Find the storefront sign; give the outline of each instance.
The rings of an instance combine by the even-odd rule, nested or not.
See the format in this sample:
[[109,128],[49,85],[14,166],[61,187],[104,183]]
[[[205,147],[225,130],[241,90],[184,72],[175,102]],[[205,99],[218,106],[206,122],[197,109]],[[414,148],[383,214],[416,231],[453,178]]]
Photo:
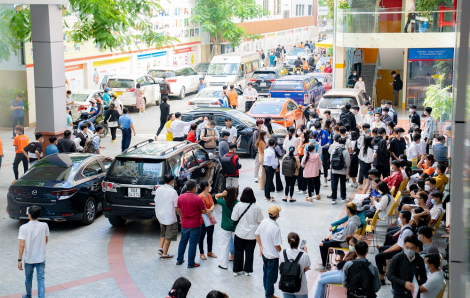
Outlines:
[[65,71],[67,90],[76,90],[83,89],[84,87],[84,77],[83,64],[77,64],[79,65],[75,65],[65,66]]
[[327,15],[329,11],[328,6],[319,6],[318,9],[318,15],[320,16]]
[[165,56],[166,55],[166,51],[159,51],[161,52],[156,52],[152,53],[142,54],[137,56],[137,60],[149,59],[159,57]]
[[83,69],[83,64],[81,64],[77,65],[65,66],[65,72],[76,71],[74,70],[79,70]]
[[100,61],[93,62],[93,67],[96,67],[108,65],[119,63],[124,63],[129,61],[129,57],[125,57],[121,58],[112,59],[108,60]]
[[411,61],[425,61],[446,60],[453,60],[454,54],[454,49],[452,48],[434,48],[426,49],[420,48],[417,48],[413,49],[409,49],[408,56],[408,60]]
[[192,47],[189,47],[185,48],[174,50],[174,54],[178,54],[183,53],[190,52],[194,51],[194,48]]

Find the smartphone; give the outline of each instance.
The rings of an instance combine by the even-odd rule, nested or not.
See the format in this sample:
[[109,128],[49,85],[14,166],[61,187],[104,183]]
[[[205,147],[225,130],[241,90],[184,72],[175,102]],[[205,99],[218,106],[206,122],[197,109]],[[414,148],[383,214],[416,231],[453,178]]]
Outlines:
[[303,250],[307,241],[306,240],[302,240],[300,246],[300,250]]

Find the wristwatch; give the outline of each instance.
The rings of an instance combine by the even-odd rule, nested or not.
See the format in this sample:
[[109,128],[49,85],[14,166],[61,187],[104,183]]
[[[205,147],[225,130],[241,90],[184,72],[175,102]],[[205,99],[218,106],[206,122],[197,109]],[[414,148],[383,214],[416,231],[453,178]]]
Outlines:
[[21,262],[22,260],[23,259],[18,259],[18,262]]

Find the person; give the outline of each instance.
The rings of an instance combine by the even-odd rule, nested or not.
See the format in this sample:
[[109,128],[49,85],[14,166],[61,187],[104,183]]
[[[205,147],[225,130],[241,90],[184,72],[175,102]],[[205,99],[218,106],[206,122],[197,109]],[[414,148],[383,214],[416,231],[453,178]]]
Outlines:
[[326,66],[324,69],[324,72],[327,73],[332,73],[333,71],[333,70],[330,63],[328,62],[327,61]]
[[420,145],[421,138],[421,134],[414,134],[412,140],[414,141],[409,144],[409,145],[406,153],[409,166],[413,166],[413,161],[417,162],[416,163],[415,167],[416,166],[418,161],[421,157],[424,152],[422,152],[422,149]]
[[234,174],[230,174],[226,173],[225,175],[226,179],[226,187],[234,187],[238,189],[239,185],[239,170],[243,167],[240,163],[239,157],[236,153],[237,147],[237,145],[233,143],[229,145],[229,152],[225,155],[223,156],[230,157],[235,169],[235,173]]
[[422,136],[426,142],[427,146],[426,147],[426,153],[429,153],[429,148],[432,143],[432,139],[434,138],[435,128],[435,122],[432,116],[431,115],[432,111],[432,107],[425,107],[424,116],[425,114],[424,128]]
[[167,116],[167,121],[165,125],[166,131],[166,141],[173,141],[173,135],[171,131],[171,124],[176,118],[175,119],[175,114],[171,113]]
[[269,147],[264,150],[264,155],[263,166],[265,170],[266,178],[266,183],[264,189],[265,199],[269,202],[275,202],[275,199],[270,195],[271,191],[275,191],[275,188],[273,180],[274,179],[275,171],[277,171],[278,165],[279,164],[278,159],[276,153],[274,149],[276,142],[273,138],[269,138],[268,143]]
[[431,202],[433,206],[430,210],[425,210],[421,213],[417,214],[415,210],[412,210],[413,214],[413,219],[416,223],[420,217],[423,217],[430,216],[431,218],[428,224],[429,227],[434,227],[441,216],[444,213],[444,209],[442,203],[443,197],[443,193],[437,191],[431,194]]
[[93,135],[92,140],[93,147],[95,151],[95,154],[101,154],[101,149],[105,149],[105,147],[100,145],[101,139],[100,134],[103,132],[101,131],[105,128],[101,125],[97,125],[96,128],[95,134]]
[[357,47],[353,54],[354,55],[353,58],[354,69],[359,77],[361,76],[362,66],[362,65],[364,62],[364,55],[362,49],[358,48]]
[[344,107],[341,112],[340,119],[342,122],[342,126],[347,126],[345,125],[349,124],[351,131],[358,131],[357,127],[356,118],[354,113],[350,111],[351,107],[351,105],[350,103],[346,103],[344,106]]
[[118,99],[118,97],[117,93],[112,93],[111,96],[111,103],[113,103],[114,104],[116,109],[121,116],[123,113],[123,106],[122,102]]
[[387,147],[387,143],[385,139],[386,135],[386,130],[382,127],[377,130],[377,134],[374,138],[372,144],[374,152],[374,159],[373,164],[376,169],[380,172],[383,178],[389,177],[390,173],[390,161],[389,152]]
[[415,126],[419,127],[421,124],[420,117],[418,113],[416,112],[417,106],[415,105],[411,105],[409,108],[410,115],[409,116],[409,134],[412,135],[413,133],[413,127]]
[[418,29],[418,24],[416,21],[415,4],[415,0],[410,0],[408,7],[407,20],[406,24],[404,28],[404,33],[408,33],[408,27],[410,23],[413,23],[411,32],[418,32],[419,28]]
[[190,290],[191,286],[191,282],[187,279],[184,277],[178,277],[180,278],[176,279],[171,289],[168,294],[170,296],[166,298],[187,298],[189,290]]
[[198,126],[197,130],[196,131],[196,139],[199,140],[200,140],[201,131],[206,128],[207,125],[209,125],[209,122],[212,120],[210,115],[205,115],[203,118],[203,122],[201,122]]
[[73,106],[74,102],[72,98],[72,94],[71,90],[67,90],[66,93],[66,107],[72,108],[71,107]]
[[308,63],[306,59],[307,58],[302,58],[302,70],[304,73],[304,74],[308,72],[309,68]]
[[436,185],[436,189],[440,192],[444,192],[445,187],[447,184],[449,180],[449,178],[445,175],[446,169],[447,168],[444,164],[440,163],[438,163],[436,167],[435,172],[437,176],[435,177]]
[[321,153],[322,159],[324,182],[325,187],[327,186],[327,182],[329,166],[330,156],[328,149],[329,149],[332,142],[331,138],[331,134],[329,130],[328,130],[330,126],[331,122],[331,121],[326,120],[325,123],[324,129],[321,128],[321,123],[318,122],[314,124],[315,131],[317,135],[317,141],[320,145],[322,149]]
[[177,265],[181,265],[185,262],[184,255],[189,241],[188,256],[188,268],[196,268],[200,266],[200,263],[195,263],[196,247],[199,241],[202,230],[201,225],[201,213],[206,214],[213,223],[215,223],[215,219],[207,209],[201,197],[195,195],[196,189],[196,181],[193,179],[189,179],[186,184],[186,192],[182,194],[178,197],[177,205],[176,207],[180,210],[181,230],[181,238],[178,249]]
[[255,233],[258,226],[263,219],[264,219],[261,208],[257,205],[253,190],[247,186],[243,191],[240,198],[240,203],[236,204],[231,215],[231,219],[235,222],[237,222],[235,230],[234,243],[235,254],[233,264],[233,275],[238,276],[243,270],[248,277],[253,271],[253,264],[254,250],[256,246],[256,242]]
[[364,117],[362,123],[363,124],[369,124],[369,128],[371,127],[375,120],[374,109],[371,105],[368,109],[367,113]]
[[285,138],[283,144],[283,149],[287,152],[292,145],[295,148],[297,148],[299,144],[299,139],[296,135],[295,127],[292,126],[288,128],[288,133]]
[[310,54],[310,56],[308,60],[308,63],[310,71],[314,72],[312,71],[314,71],[316,66],[315,61],[314,55],[312,54]]
[[131,129],[135,137],[136,133],[132,119],[128,114],[128,109],[124,107],[123,111],[123,115],[118,120],[121,125],[122,134],[121,151],[123,152],[129,148],[131,141]]
[[157,136],[158,137],[165,125],[168,120],[167,121],[168,116],[170,113],[170,105],[168,104],[168,100],[169,100],[168,96],[165,95],[161,97],[162,102],[160,105],[160,126],[158,129],[156,134]]
[[15,134],[16,130],[16,126],[17,124],[21,126],[25,125],[24,124],[24,111],[25,107],[22,98],[23,97],[21,93],[16,94],[16,98],[11,101],[11,108],[13,116],[13,125],[12,123],[13,131],[13,135],[12,139],[13,139],[17,136]]
[[355,121],[358,128],[360,129],[363,122],[363,119],[364,117],[360,111],[360,107],[356,105],[352,106],[352,113],[353,113],[355,117]]
[[303,170],[303,176],[307,182],[308,190],[308,194],[306,198],[306,201],[312,202],[314,197],[312,196],[315,191],[315,199],[320,201],[320,175],[321,159],[321,155],[313,151],[315,150],[315,144],[309,144],[306,149],[306,153],[302,159],[301,165],[304,169]]
[[[255,144],[257,146],[258,152],[257,156],[259,165],[261,166],[261,172],[259,181],[260,189],[264,190],[266,182],[266,174],[264,166],[264,154],[266,147],[266,143],[265,139],[267,135],[267,132],[263,130],[259,134],[257,140]],[[255,171],[256,169],[256,162],[255,164]],[[257,182],[256,178],[255,177],[255,182]]]
[[389,142],[389,150],[392,160],[399,160],[399,156],[402,154],[406,154],[406,142],[404,138],[405,132],[404,128],[398,127],[394,129],[395,133],[395,136],[390,139]]
[[24,173],[26,173],[28,169],[28,162],[27,157],[23,154],[23,149],[28,146],[29,142],[29,138],[25,135],[24,134],[24,130],[23,126],[19,125],[18,124],[15,128],[16,137],[14,138],[13,145],[15,149],[15,156],[13,164],[13,170],[15,178],[16,179],[12,182],[14,183],[18,180],[19,176],[18,169],[19,163],[22,162],[24,171]]
[[299,173],[300,166],[300,162],[299,157],[295,155],[296,149],[295,145],[288,148],[288,154],[285,154],[282,160],[282,173],[284,176],[286,184],[285,191],[285,196],[283,200],[285,202],[287,202],[287,196],[290,195],[289,202],[294,202],[296,201],[293,197],[295,185],[295,182]]
[[173,175],[169,174],[163,176],[165,184],[157,188],[154,199],[155,205],[155,214],[160,226],[160,242],[158,252],[161,260],[166,260],[171,259],[175,256],[168,254],[168,250],[172,241],[177,241],[178,227],[178,223],[176,213],[178,213],[181,219],[181,212],[177,207],[178,195],[174,187],[175,179]]
[[387,273],[387,277],[392,284],[394,292],[394,297],[411,297],[411,294],[414,290],[414,279],[421,286],[426,283],[427,277],[425,263],[422,257],[416,253],[419,241],[415,235],[404,237],[403,252],[395,255],[391,261]]
[[259,177],[260,159],[259,151],[258,149],[257,142],[259,135],[263,128],[264,120],[260,119],[256,119],[256,127],[253,128],[252,142],[253,152],[256,152],[255,157],[254,179],[255,183],[259,183]]
[[141,89],[141,85],[142,84],[138,83],[136,85],[135,95],[136,99],[136,108],[139,109],[139,115],[141,115],[143,113],[145,116],[145,99],[144,101],[145,90]]
[[199,78],[198,88],[197,89],[197,93],[198,93],[202,90],[207,87],[206,83],[204,82],[204,78]]
[[218,99],[221,107],[226,108],[230,107],[229,106],[228,98],[227,97],[226,92],[224,89],[220,94]]
[[352,74],[348,77],[348,86],[349,88],[353,88],[358,80],[358,75],[356,70],[354,70]]
[[[225,127],[222,128],[222,132],[224,131],[228,131],[230,134],[228,139],[227,142],[232,143],[236,143],[237,139],[237,128],[233,126],[232,125],[232,120],[230,117],[226,117],[224,121],[225,123]],[[253,90],[255,90],[254,88]]]
[[315,71],[317,72],[321,72],[321,70],[322,62],[320,58],[318,58],[317,61]]
[[76,147],[75,142],[70,139],[72,134],[69,130],[65,130],[67,131],[64,131],[64,137],[59,139],[57,143],[57,148],[60,154],[61,153],[67,153],[78,152]]
[[277,222],[276,222],[280,215],[281,207],[279,206],[271,206],[268,210],[268,214],[269,218],[263,219],[257,228],[255,235],[256,240],[260,249],[260,255],[263,260],[263,281],[265,292],[265,298],[277,297],[273,295],[275,291],[274,286],[276,283],[278,278],[279,262],[279,253],[281,250],[282,241],[280,228]]
[[391,116],[389,114],[389,108],[385,106],[386,107],[382,108],[382,119],[381,119],[383,123],[387,125],[388,123],[393,122],[393,120]]
[[164,96],[168,97],[171,92],[170,86],[166,75],[163,75],[162,77],[162,81],[159,82],[161,98],[165,97]]
[[110,105],[111,101],[111,98],[109,93],[110,89],[111,88],[106,87],[104,90],[105,92],[103,94],[103,101],[105,104],[106,105]]
[[418,240],[420,240],[423,244],[423,250],[422,254],[434,254],[439,255],[439,251],[438,247],[434,241],[433,243],[432,237],[433,233],[431,228],[427,226],[421,226],[418,230]]
[[398,160],[393,160],[391,163],[391,170],[392,174],[384,179],[383,178],[383,182],[387,183],[388,186],[391,190],[394,186],[397,191],[404,179],[401,172],[400,167],[401,162]]
[[399,91],[402,90],[403,86],[403,82],[400,77],[400,74],[397,74],[396,71],[392,71],[391,74],[394,78],[394,81],[391,83],[389,84],[393,87],[394,105],[394,106],[398,107],[399,101]]
[[229,298],[229,296],[225,293],[215,290],[213,290],[207,294],[206,298]]
[[273,50],[271,50],[269,57],[269,66],[271,67],[275,67],[276,65],[276,60],[275,62],[276,58],[275,51]]
[[249,86],[245,89],[243,94],[245,98],[245,112],[248,112],[251,108],[254,102],[257,100],[258,96],[257,90],[252,87],[252,83],[250,81],[247,85]]
[[233,84],[231,85],[230,86],[230,92],[229,90],[226,94],[229,100],[229,106],[233,109],[237,109],[238,105],[238,93],[234,90],[235,86]]
[[[50,135],[49,140],[50,145],[47,146],[45,152],[45,154],[46,156],[59,153],[57,146],[57,137],[55,136],[51,136]],[[1,151],[0,154],[1,156]]]
[[230,258],[230,250],[231,242],[234,237],[235,227],[231,218],[234,209],[237,203],[240,203],[237,199],[238,193],[238,189],[234,187],[227,187],[226,191],[223,192],[224,196],[217,198],[217,202],[222,208],[222,216],[220,238],[221,243],[220,244],[221,253],[219,255],[219,263],[218,268],[226,270],[228,266]]
[[197,143],[196,140],[196,136],[195,136],[197,128],[197,124],[194,123],[190,125],[190,130],[187,136],[186,140],[191,142],[193,143]]
[[221,137],[219,141],[218,147],[219,151],[219,156],[222,157],[226,155],[229,151],[229,146],[228,139],[230,135],[230,132],[226,131],[222,131],[221,133]]
[[427,281],[419,287],[420,297],[423,298],[429,298],[438,297],[444,285],[444,279],[443,272],[440,268],[440,258],[439,253],[427,253],[424,257],[425,265],[427,272]]
[[75,144],[77,148],[77,151],[82,152],[86,144],[86,142],[88,138],[88,127],[87,123],[82,123],[80,126],[80,132],[77,134],[75,139],[74,140]]
[[301,59],[301,57],[302,56],[298,55],[296,60],[294,62],[294,73],[295,71],[295,70],[300,69],[303,63]]
[[362,194],[366,194],[369,189],[370,182],[369,177],[369,172],[371,169],[374,158],[374,153],[372,143],[373,138],[368,136],[367,135],[364,139],[363,145],[361,147],[358,156],[360,163],[360,171],[362,174],[364,181],[363,180],[363,185]]
[[46,247],[50,234],[48,224],[37,220],[41,214],[41,207],[34,205],[29,207],[28,214],[29,222],[20,226],[18,238],[20,241],[18,263],[18,269],[25,272],[25,280],[26,294],[22,297],[32,297],[32,284],[34,269],[36,269],[38,286],[38,298],[45,298],[45,267]]
[[71,115],[71,111],[69,107],[66,107],[66,128],[72,130],[73,130],[73,120]]
[[363,80],[363,77],[362,76],[358,76],[358,81],[355,83],[354,88],[355,89],[359,90],[363,90],[364,92],[365,93],[366,93],[366,89],[365,84]]
[[199,121],[203,121],[203,117],[200,117],[191,121],[187,122],[183,122],[181,119],[182,115],[180,112],[176,112],[175,115],[175,120],[172,121],[170,126],[171,132],[173,136],[173,141],[184,141],[184,133],[185,126],[190,125]]
[[218,137],[216,131],[216,121],[212,120],[208,123],[207,123],[204,129],[203,128],[200,135],[200,139],[205,150],[209,153],[215,153],[217,145],[217,141]]
[[338,141],[338,144],[333,153],[331,154],[330,161],[332,169],[332,195],[328,197],[332,199],[332,204],[334,205],[336,204],[338,183],[340,184],[341,198],[342,202],[346,202],[346,177],[350,163],[350,156],[345,146],[346,142],[345,138],[341,137]]
[[77,126],[77,133],[79,133],[81,129],[81,124],[85,123],[86,122],[90,122],[91,124],[90,129],[91,131],[95,131],[95,128],[92,122],[90,121],[89,120],[89,116],[88,112],[84,112],[81,117],[82,121],[79,122]]
[[437,141],[433,147],[433,156],[435,157],[435,161],[437,162],[441,162],[448,166],[449,165],[449,161],[448,148],[445,144],[446,140],[445,136],[442,135],[437,137]]
[[[217,257],[212,251],[213,241],[213,237],[215,225],[215,220],[212,220],[209,224],[205,222],[202,215],[200,219],[202,229],[199,240],[199,246],[200,256],[201,260],[208,260],[204,252],[204,239],[207,233],[207,248],[208,252],[207,255],[208,257],[217,258]],[[198,191],[198,195],[203,201],[208,214],[212,213],[215,207],[214,202],[210,193],[211,189],[210,185],[207,181],[203,181],[199,184]],[[222,197],[226,194],[221,193],[220,194],[216,194],[215,199]]]
[[110,109],[104,119],[104,123],[107,124],[111,132],[111,141],[115,143],[116,137],[116,132],[119,125],[119,121],[120,115],[118,111],[117,112],[116,107],[114,103],[109,104]]
[[371,205],[365,205],[363,208],[365,215],[369,218],[373,218],[376,211],[380,211],[379,212],[378,216],[380,220],[387,220],[388,214],[390,209],[393,205],[394,199],[386,182],[380,181],[377,185],[378,191],[380,195],[380,200],[378,201],[376,197],[370,195]]
[[88,121],[94,123],[97,118],[98,114],[99,114],[99,110],[97,106],[96,107],[96,103],[95,99],[90,99],[90,101],[89,101],[91,105],[89,114],[88,115]]
[[35,135],[35,140],[37,141],[29,143],[26,147],[23,148],[23,153],[29,162],[30,164],[41,159],[43,157],[43,153],[42,144],[44,140],[44,136],[41,132],[36,132]]

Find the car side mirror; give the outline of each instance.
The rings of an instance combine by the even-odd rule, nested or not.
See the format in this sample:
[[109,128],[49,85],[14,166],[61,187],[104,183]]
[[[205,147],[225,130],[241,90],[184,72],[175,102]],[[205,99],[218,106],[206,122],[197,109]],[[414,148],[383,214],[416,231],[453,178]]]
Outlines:
[[236,126],[237,132],[239,130],[243,130],[244,128],[244,126],[240,124]]

